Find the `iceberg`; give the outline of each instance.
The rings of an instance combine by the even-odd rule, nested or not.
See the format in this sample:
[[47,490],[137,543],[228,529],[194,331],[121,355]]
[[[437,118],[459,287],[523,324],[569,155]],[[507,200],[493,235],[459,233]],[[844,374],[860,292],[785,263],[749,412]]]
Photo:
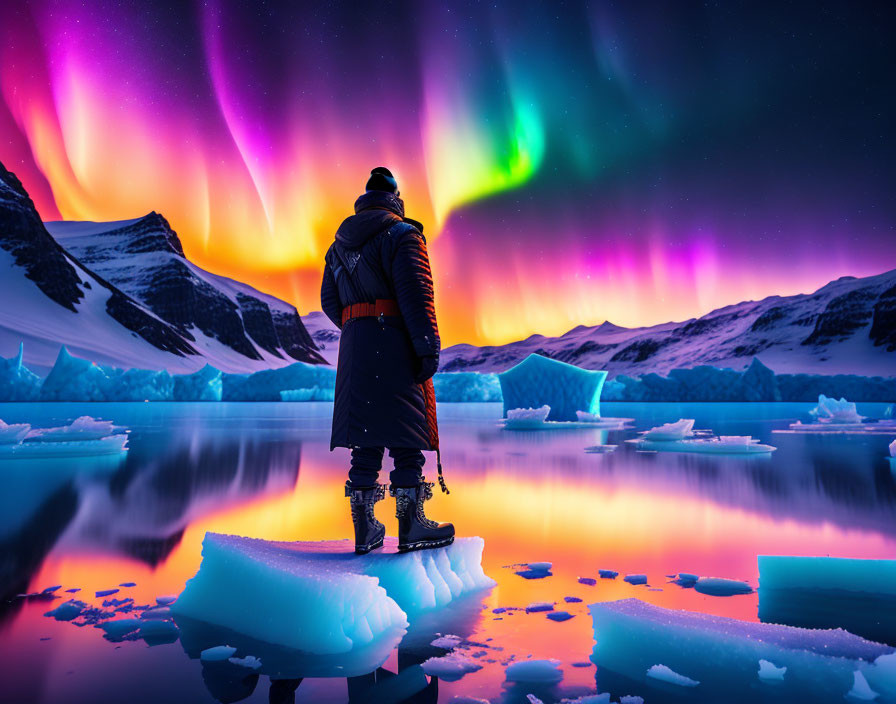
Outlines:
[[330,387],[322,388],[315,386],[310,388],[284,390],[280,392],[280,399],[285,402],[335,401],[335,389]]
[[222,401],[222,372],[211,365],[207,364],[193,374],[175,375],[173,379],[173,401]]
[[41,379],[23,364],[23,344],[20,344],[18,355],[8,359],[0,359],[0,402],[25,401],[33,401],[38,400],[40,393]]
[[811,628],[842,628],[868,639],[896,645],[896,560],[776,556],[759,555],[758,559],[759,573],[759,617],[761,621]]
[[849,402],[844,398],[837,400],[833,398],[828,398],[824,394],[820,394],[818,398],[818,404],[814,409],[810,410],[810,414],[820,422],[824,423],[845,424],[855,424],[860,423],[864,420],[864,416],[858,415],[855,403]]
[[642,437],[647,440],[664,441],[680,440],[694,436],[693,427],[696,421],[693,419],[681,419],[673,423],[667,423],[653,428],[645,432]]
[[495,584],[481,570],[481,556],[484,544],[481,538],[462,538],[446,548],[399,554],[395,539],[387,538],[384,550],[357,557],[348,541],[286,543],[208,533],[204,540],[200,569],[171,607],[176,619],[183,616],[230,629],[256,639],[313,654],[345,653],[371,644],[380,637],[404,631],[413,618]]
[[312,388],[331,389],[335,387],[336,370],[332,367],[297,362],[285,367],[260,371],[250,374],[223,374],[222,401],[281,401],[281,391]]
[[[646,701],[669,701],[670,691],[666,683],[653,681],[645,674],[658,663],[699,684],[687,688],[687,694],[679,701],[708,702],[803,701],[841,704],[853,685],[855,671],[860,671],[874,690],[883,694],[896,684],[896,677],[890,667],[893,649],[841,630],[809,630],[787,626],[753,623],[699,613],[671,610],[651,605],[637,599],[591,604],[595,643],[591,659],[598,667],[597,678],[602,685],[616,679],[620,687],[631,692],[635,684]],[[787,670],[783,681],[769,682],[759,676],[759,660],[765,660]]]
[[436,400],[443,403],[498,402],[502,401],[501,386],[497,375],[492,373],[468,372],[444,372],[436,374],[433,378]]
[[22,442],[31,429],[30,424],[7,424],[0,419],[0,445],[17,445]]
[[511,409],[548,406],[550,409],[548,419],[554,421],[577,421],[576,411],[583,411],[596,416],[600,415],[600,393],[607,375],[606,371],[587,370],[536,354],[530,354],[526,359],[510,369],[497,375],[501,388],[505,417]]

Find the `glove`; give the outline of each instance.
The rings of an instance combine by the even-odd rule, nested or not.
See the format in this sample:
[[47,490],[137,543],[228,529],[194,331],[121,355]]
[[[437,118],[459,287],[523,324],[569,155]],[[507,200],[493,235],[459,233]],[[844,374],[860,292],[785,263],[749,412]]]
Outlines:
[[417,383],[421,384],[428,380],[437,372],[439,360],[437,356],[433,355],[429,355],[418,358],[418,370],[414,378]]

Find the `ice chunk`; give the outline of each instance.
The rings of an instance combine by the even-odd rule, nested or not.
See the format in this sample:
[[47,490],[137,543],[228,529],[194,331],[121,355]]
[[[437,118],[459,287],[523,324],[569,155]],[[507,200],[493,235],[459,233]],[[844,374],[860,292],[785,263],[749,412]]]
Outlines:
[[694,587],[697,592],[708,595],[715,596],[729,596],[747,594],[754,592],[752,588],[748,583],[742,581],[723,578],[701,577],[696,582]]
[[590,586],[596,585],[596,579],[588,577],[578,577],[577,581],[582,584]]
[[44,614],[44,616],[51,617],[58,621],[70,621],[78,617],[87,606],[87,604],[78,600],[70,600],[61,604],[54,609]]
[[220,645],[203,650],[200,654],[200,660],[208,662],[213,662],[226,660],[230,658],[235,654],[237,649],[234,647],[226,645]]
[[536,354],[530,354],[526,359],[510,369],[498,375],[501,388],[505,415],[512,409],[546,406],[550,408],[548,420],[557,421],[577,421],[576,411],[582,411],[599,417],[600,413],[599,403],[601,390],[608,372],[587,370]]
[[723,442],[716,438],[694,438],[678,440],[652,440],[645,437],[625,441],[635,444],[639,451],[654,452],[677,452],[707,454],[744,455],[767,454],[776,451],[776,447],[763,444],[752,438],[748,438],[744,442],[738,437],[737,441]]
[[553,603],[547,602],[534,602],[530,604],[525,609],[527,613],[552,611],[554,607]]
[[0,402],[29,401],[38,400],[40,392],[41,379],[23,364],[23,344],[20,343],[18,355],[9,359],[0,359]]
[[30,442],[39,442],[43,443],[100,440],[107,437],[121,433],[122,429],[116,426],[110,421],[99,420],[89,416],[80,416],[69,425],[43,429],[33,429],[26,440]]
[[497,375],[492,373],[468,372],[444,372],[436,374],[433,378],[436,400],[441,403],[450,402],[498,402],[502,401],[501,387]]
[[760,658],[759,663],[758,676],[760,680],[767,681],[782,681],[787,670],[787,667],[776,667],[772,662]]
[[552,562],[531,562],[527,563],[527,567],[531,570],[536,571],[542,571],[546,572],[551,570],[552,566]]
[[647,576],[643,574],[632,574],[624,576],[624,581],[630,584],[635,585],[642,585],[647,584]]
[[563,678],[563,672],[559,667],[559,661],[554,659],[546,660],[528,660],[511,663],[505,670],[506,681],[521,683],[529,683],[552,684],[560,682]]
[[507,411],[505,427],[517,429],[541,427],[546,421],[551,410],[550,406],[545,405],[539,408],[515,408]]
[[0,445],[15,445],[20,444],[32,427],[28,424],[7,424],[0,419]]
[[355,556],[348,541],[282,543],[208,533],[203,543],[203,560],[197,575],[190,580],[172,608],[173,613],[220,625],[258,639],[312,653],[328,654],[346,652],[369,643],[380,635],[407,627],[408,621],[427,611],[444,606],[462,596],[495,585],[481,570],[481,556],[484,544],[481,538],[463,538],[444,548],[397,555],[395,539],[387,538],[386,548],[366,556]]
[[818,398],[818,404],[814,409],[810,410],[810,415],[814,416],[820,423],[849,424],[860,423],[864,420],[864,416],[858,415],[855,403],[849,402],[844,398],[837,400],[820,394]]
[[97,439],[87,440],[78,440],[75,435],[71,441],[44,442],[26,441],[17,445],[10,444],[0,445],[0,457],[7,459],[53,459],[83,457],[94,457],[112,455],[119,455],[127,451],[128,435],[120,434]]
[[111,588],[111,589],[96,591],[94,596],[98,598],[102,597],[109,596],[116,593],[120,591],[118,588]]
[[463,639],[457,635],[450,635],[439,636],[429,644],[434,647],[446,649],[452,649],[460,645]]
[[694,688],[694,701],[731,701],[731,692],[748,692],[757,685],[757,664],[760,658],[787,668],[787,675],[775,690],[784,701],[841,702],[853,683],[853,671],[860,669],[875,688],[874,676],[881,682],[886,676],[886,662],[879,668],[867,661],[892,653],[893,649],[840,630],[809,630],[777,625],[753,623],[699,613],[664,609],[635,599],[590,605],[596,641],[591,659],[600,668],[599,673],[616,674],[624,680],[640,682],[644,690],[639,692],[647,701],[662,700],[661,691],[651,685],[645,674],[648,668],[660,663],[701,683]]
[[555,611],[557,612],[548,613],[546,617],[550,620],[558,622],[562,622],[573,618],[573,615],[565,611]]
[[447,682],[453,682],[459,680],[467,674],[482,669],[482,665],[470,658],[460,653],[453,652],[440,657],[430,658],[422,663],[422,667],[425,674],[436,677]]
[[894,441],[890,443],[889,448],[889,452],[891,457],[896,458],[896,439],[894,439]]
[[660,664],[656,664],[647,669],[646,676],[654,679],[674,685],[686,687],[696,687],[701,683],[676,672],[667,666]]
[[177,596],[173,595],[169,595],[165,596],[160,596],[156,598],[156,604],[163,606],[168,606],[172,604],[177,600]]
[[178,401],[221,401],[223,385],[222,380],[222,372],[211,365],[207,364],[194,374],[174,375],[173,380],[173,400]]
[[687,573],[679,573],[673,582],[684,588],[693,588],[699,579],[698,575]]
[[617,449],[618,445],[608,444],[599,444],[601,445],[586,446],[584,452],[591,454],[605,454],[613,452]]
[[867,638],[896,645],[896,560],[857,559],[822,557],[760,556],[758,557],[759,575],[759,617],[762,621],[814,628],[840,627]]
[[614,579],[618,576],[619,572],[614,570],[604,569],[599,569],[598,571],[600,579]]
[[179,630],[177,626],[173,621],[167,620],[150,620],[144,621],[137,632],[137,636],[145,641],[149,645],[157,645],[175,642],[178,638],[179,634]]
[[241,658],[233,657],[228,658],[229,662],[238,666],[244,667],[255,670],[259,669],[262,664],[260,659],[254,656],[249,655]]
[[[602,694],[586,695],[573,699],[565,698],[561,700],[560,704],[610,704],[611,701],[611,697],[609,693],[600,693]],[[586,664],[590,666],[590,662]]]
[[598,423],[602,420],[600,416],[595,414],[579,410],[576,410],[576,420],[581,423]]
[[653,428],[645,432],[642,437],[647,440],[655,440],[659,441],[678,440],[693,436],[693,427],[695,423],[695,419],[681,419],[673,423],[667,423]]
[[125,636],[138,631],[145,623],[139,619],[125,618],[126,619],[108,620],[101,623],[98,625],[105,633],[104,637],[108,640],[116,642],[123,640]]

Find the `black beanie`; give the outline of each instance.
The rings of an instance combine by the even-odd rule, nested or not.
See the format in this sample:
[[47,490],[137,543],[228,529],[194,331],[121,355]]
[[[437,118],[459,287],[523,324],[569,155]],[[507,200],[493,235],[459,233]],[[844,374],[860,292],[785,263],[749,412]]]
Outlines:
[[366,191],[382,191],[398,195],[398,187],[397,182],[389,169],[382,167],[376,167],[371,172],[371,174],[366,184]]

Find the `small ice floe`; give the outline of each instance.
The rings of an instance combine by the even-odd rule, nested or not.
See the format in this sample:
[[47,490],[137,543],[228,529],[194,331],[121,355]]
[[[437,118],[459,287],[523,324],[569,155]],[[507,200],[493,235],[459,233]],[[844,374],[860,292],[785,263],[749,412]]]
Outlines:
[[78,600],[70,600],[61,604],[54,609],[45,613],[44,616],[53,618],[58,621],[70,621],[78,617],[87,606],[87,604]]
[[440,635],[429,644],[434,647],[450,650],[456,648],[463,640],[460,636],[448,634],[446,635]]
[[17,445],[21,443],[31,429],[30,424],[8,424],[0,419],[0,445]]
[[124,582],[117,585],[120,587],[124,587],[128,588],[137,586],[135,582]]
[[125,618],[126,619],[108,620],[98,624],[99,628],[105,632],[104,638],[113,642],[120,642],[128,635],[136,633],[144,623],[141,619]]
[[685,588],[693,588],[696,584],[699,578],[698,575],[687,573],[679,573],[671,582]]
[[560,704],[610,704],[611,700],[611,696],[610,693],[599,693],[601,694],[585,695],[574,699],[566,698],[560,700]]
[[544,425],[550,412],[550,406],[545,405],[539,408],[521,408],[508,410],[505,423],[505,427],[509,429],[520,429],[539,428]]
[[753,588],[748,583],[737,580],[723,578],[701,577],[696,582],[694,587],[695,591],[707,595],[724,597],[738,595],[749,594],[753,592]]
[[165,596],[160,596],[156,598],[156,604],[163,606],[167,606],[173,604],[177,599],[177,595],[167,595]]
[[818,405],[809,412],[815,418],[815,422],[805,424],[800,421],[790,424],[788,429],[779,429],[772,432],[777,433],[813,434],[817,433],[850,434],[878,434],[882,433],[891,434],[896,428],[896,422],[891,418],[886,418],[872,422],[867,420],[865,416],[858,414],[855,403],[850,402],[843,398],[837,400],[820,394],[818,401]]
[[118,593],[120,590],[117,588],[111,588],[113,589],[101,590],[95,592],[95,597],[98,598],[109,596]]
[[848,401],[844,398],[836,399],[820,394],[818,398],[818,402],[817,406],[809,411],[810,415],[814,417],[821,423],[846,424],[857,424],[862,423],[865,417],[858,414],[856,404]]
[[606,569],[599,569],[598,571],[600,579],[615,579],[619,575],[618,571]]
[[694,419],[681,419],[675,423],[665,424],[647,431],[638,438],[625,441],[635,445],[639,451],[650,452],[686,452],[710,454],[766,454],[777,450],[773,446],[761,444],[755,439],[749,436],[730,436],[712,437],[708,431],[693,431]]
[[697,687],[701,682],[692,679],[676,672],[667,666],[662,664],[656,664],[647,669],[646,675],[651,678],[671,684],[686,687]]
[[533,602],[526,607],[526,613],[532,613],[552,611],[554,610],[554,604],[549,602]]
[[226,645],[219,645],[202,650],[200,654],[200,661],[213,662],[227,660],[235,654],[237,649],[234,647]]
[[512,663],[504,670],[507,682],[552,684],[560,682],[563,678],[563,672],[559,667],[560,661],[553,659],[546,660],[528,660]]
[[624,581],[630,584],[635,585],[643,585],[647,584],[647,576],[644,574],[629,574],[624,577]]
[[580,603],[583,601],[581,598],[573,596],[564,596],[564,601],[568,603]]
[[780,667],[775,666],[773,663],[765,659],[760,659],[759,664],[758,675],[759,679],[765,682],[772,682],[783,681],[787,668],[786,666]]
[[140,614],[140,618],[146,620],[166,620],[172,618],[172,613],[170,608],[166,606],[158,606],[145,610]]
[[428,675],[437,677],[442,680],[448,682],[458,681],[467,674],[482,669],[482,665],[463,654],[452,652],[443,656],[431,658],[422,663],[423,672]]
[[261,667],[262,663],[260,659],[251,655],[249,655],[242,658],[232,657],[228,658],[228,662],[238,666],[244,667],[255,670],[259,669]]
[[585,452],[591,454],[606,454],[614,452],[618,447],[618,445],[608,444],[602,444],[598,445],[589,446],[584,449]]
[[575,616],[565,611],[554,611],[547,614],[547,619],[557,622],[561,622],[566,621],[571,619]]
[[149,645],[157,645],[175,642],[179,636],[179,628],[172,620],[149,620],[143,622],[137,633],[137,637],[141,638]]
[[30,442],[62,442],[100,440],[110,436],[122,433],[126,429],[115,426],[112,422],[93,418],[89,416],[80,416],[69,425],[42,429],[33,429],[26,439]]
[[597,581],[596,579],[589,577],[578,577],[577,581],[581,584],[592,586],[596,585]]
[[576,420],[548,421],[551,411],[551,406],[544,405],[538,408],[516,408],[507,410],[506,417],[503,422],[503,427],[508,430],[518,430],[579,429],[588,428],[614,430],[623,429],[633,418],[609,418],[582,411],[576,411]]
[[552,562],[534,562],[530,563],[524,563],[526,569],[517,571],[514,573],[526,579],[542,579],[553,575],[551,571],[552,566]]

